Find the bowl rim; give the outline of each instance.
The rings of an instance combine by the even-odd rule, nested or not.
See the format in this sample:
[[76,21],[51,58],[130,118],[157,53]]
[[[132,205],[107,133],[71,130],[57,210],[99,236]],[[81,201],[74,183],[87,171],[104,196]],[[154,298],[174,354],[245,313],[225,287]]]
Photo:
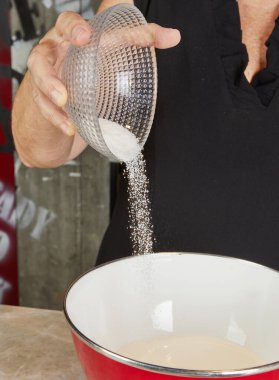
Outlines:
[[[75,325],[71,320],[67,310],[66,304],[68,295],[74,285],[82,278],[91,272],[98,270],[98,269],[121,261],[130,260],[140,256],[129,256],[107,262],[88,270],[73,281],[69,286],[64,296],[63,311],[66,319],[73,333],[87,345],[95,351],[115,361],[135,368],[165,375],[170,375],[179,377],[200,378],[229,378],[256,375],[276,370],[279,370],[279,360],[274,362],[258,366],[247,368],[232,370],[193,370],[168,367],[142,362],[116,353],[103,347],[84,335]],[[153,255],[158,255],[163,257],[177,255],[177,256],[184,255],[206,256],[217,257],[229,260],[245,262],[250,265],[257,266],[276,273],[279,275],[279,271],[275,269],[244,259],[218,254],[205,253],[187,252],[182,252],[162,251],[157,253],[153,253]],[[142,255],[142,257],[150,257],[150,255]]]

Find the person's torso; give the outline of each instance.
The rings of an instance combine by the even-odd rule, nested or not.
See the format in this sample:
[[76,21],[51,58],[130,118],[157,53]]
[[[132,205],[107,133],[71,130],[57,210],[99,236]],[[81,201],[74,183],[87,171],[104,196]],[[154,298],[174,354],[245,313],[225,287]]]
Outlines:
[[[261,71],[250,85],[243,74],[248,60],[246,48],[241,42],[240,20],[236,1],[226,0],[172,0],[140,1],[148,21],[179,29],[182,35],[181,43],[173,49],[157,51],[158,74],[159,78],[157,107],[154,122],[145,149],[149,180],[153,222],[156,241],[155,251],[189,251],[214,253],[243,258],[279,268],[279,158],[279,25],[275,27],[269,42],[267,69]],[[99,258],[99,262],[132,254],[129,240],[126,185],[123,179],[120,192],[111,224],[105,238]]]

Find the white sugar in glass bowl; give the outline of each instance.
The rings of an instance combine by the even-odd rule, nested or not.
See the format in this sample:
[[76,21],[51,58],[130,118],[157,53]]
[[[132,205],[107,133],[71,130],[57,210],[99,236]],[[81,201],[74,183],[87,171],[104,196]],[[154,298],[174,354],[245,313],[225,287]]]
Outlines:
[[[128,4],[118,4],[96,15],[89,23],[92,29],[92,36],[89,44],[79,48],[71,46],[67,54],[63,68],[62,77],[68,92],[68,100],[66,109],[82,138],[92,147],[107,157],[121,161],[131,157],[137,151],[136,147],[124,157],[119,157],[119,150],[113,148],[106,136],[107,128],[120,128],[113,134],[117,137],[113,144],[124,144],[128,145],[136,142],[141,150],[148,136],[154,117],[157,93],[157,71],[155,49],[147,45],[147,23],[144,17],[136,7]],[[125,128],[127,138],[123,137],[120,130]],[[120,146],[120,153],[128,147]]]

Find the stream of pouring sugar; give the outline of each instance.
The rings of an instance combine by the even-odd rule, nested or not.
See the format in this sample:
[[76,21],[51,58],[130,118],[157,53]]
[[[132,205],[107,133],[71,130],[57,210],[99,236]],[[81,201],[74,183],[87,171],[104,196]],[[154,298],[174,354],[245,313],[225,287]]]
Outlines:
[[149,182],[146,173],[146,167],[143,155],[140,153],[131,161],[125,163],[126,167],[125,173],[128,180],[128,188],[129,222],[130,234],[133,247],[133,254],[144,254],[153,252],[153,228],[150,207],[149,193],[148,186]]
[[117,158],[125,163],[125,168],[124,173],[128,181],[128,194],[129,222],[130,236],[134,255],[144,254],[153,252],[153,228],[151,216],[149,194],[148,186],[149,182],[146,173],[146,167],[144,157],[140,152],[141,148],[135,135],[126,128],[112,121],[103,119],[99,119],[99,123],[103,137],[109,149]]

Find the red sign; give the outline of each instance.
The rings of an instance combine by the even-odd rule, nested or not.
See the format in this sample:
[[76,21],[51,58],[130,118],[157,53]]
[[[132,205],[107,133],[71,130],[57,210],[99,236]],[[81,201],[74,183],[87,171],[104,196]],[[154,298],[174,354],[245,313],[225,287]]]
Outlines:
[[0,166],[1,164],[0,173],[0,303],[12,304],[14,305],[18,304],[18,284],[17,263],[16,240],[16,234],[15,223],[16,219],[15,200],[14,167],[13,156],[8,153],[0,153]]
[[11,82],[11,66],[10,43],[10,31],[8,21],[9,1],[5,0],[1,0],[0,7],[0,303],[10,304],[14,305],[18,304],[18,278],[17,263],[16,240],[16,224],[15,193],[13,149],[13,142],[11,132],[11,107],[12,103]]

